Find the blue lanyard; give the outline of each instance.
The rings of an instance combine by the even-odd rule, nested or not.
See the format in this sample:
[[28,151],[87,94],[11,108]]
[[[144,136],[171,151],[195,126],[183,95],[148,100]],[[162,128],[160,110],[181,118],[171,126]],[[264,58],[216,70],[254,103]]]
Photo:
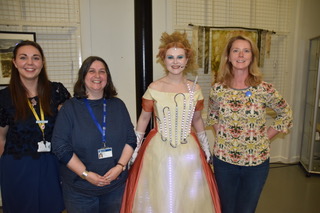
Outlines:
[[107,116],[106,107],[106,99],[103,100],[103,119],[102,126],[100,125],[95,116],[90,105],[89,104],[88,99],[84,99],[85,103],[90,115],[91,115],[92,119],[100,132],[101,132],[102,136],[102,142],[104,147],[106,147],[106,114]]

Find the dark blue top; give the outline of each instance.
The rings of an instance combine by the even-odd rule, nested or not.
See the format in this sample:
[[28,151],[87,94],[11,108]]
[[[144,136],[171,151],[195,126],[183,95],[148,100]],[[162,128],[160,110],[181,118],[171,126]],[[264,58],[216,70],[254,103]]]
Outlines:
[[[9,125],[8,131],[6,137],[6,141],[3,155],[0,162],[1,178],[1,188],[3,208],[3,212],[10,212],[55,213],[63,211],[64,207],[58,170],[59,166],[58,160],[54,154],[50,152],[37,152],[38,147],[37,143],[43,140],[41,131],[31,111],[26,119],[22,121],[15,121],[14,116],[16,111],[13,105],[9,88],[0,90],[0,126],[3,127]],[[71,97],[66,88],[60,83],[52,82],[51,87],[52,93],[50,105],[54,116],[44,116],[48,122],[45,126],[45,136],[47,142],[51,140],[55,119],[58,112],[58,106]],[[33,97],[31,101],[39,116],[39,102],[38,97]]]
[[[9,128],[6,137],[6,141],[3,156],[8,154],[13,155],[17,160],[23,156],[31,156],[34,158],[39,158],[40,153],[37,152],[38,146],[38,142],[43,140],[41,131],[38,125],[34,116],[30,110],[29,116],[26,120],[22,120],[14,121],[15,109],[13,105],[9,88],[8,87],[0,91],[0,126],[4,127],[9,124]],[[52,134],[55,121],[58,110],[58,106],[70,98],[70,95],[66,88],[60,83],[56,82],[51,82],[52,90],[52,96],[50,106],[54,116],[45,116],[45,118],[48,122],[45,127],[45,137],[46,141],[51,141]],[[38,97],[34,97],[31,101],[35,104],[34,107],[38,115],[40,115],[39,110],[39,102]]]
[[[89,112],[83,99],[72,98],[65,103],[59,112],[54,130],[52,141],[52,145],[53,151],[61,162],[61,171],[62,181],[74,188],[74,190],[91,195],[97,196],[108,192],[120,185],[125,183],[127,176],[127,170],[121,173],[118,179],[111,182],[111,184],[104,187],[98,187],[81,178],[66,166],[74,152],[86,167],[87,170],[103,175],[109,170],[116,165],[121,156],[124,146],[128,143],[134,150],[136,146],[136,138],[131,120],[125,104],[118,98],[107,99],[106,137],[106,147],[112,147],[113,156],[109,158],[98,159],[98,150],[103,146],[101,133],[95,124]],[[100,125],[102,124],[103,112],[103,99],[98,100],[89,100],[90,105],[96,118]]]

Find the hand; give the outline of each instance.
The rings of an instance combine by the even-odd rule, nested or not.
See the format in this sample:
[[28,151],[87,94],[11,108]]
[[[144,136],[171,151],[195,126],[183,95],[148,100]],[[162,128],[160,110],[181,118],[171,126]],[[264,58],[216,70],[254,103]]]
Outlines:
[[136,149],[135,149],[133,154],[128,164],[129,169],[134,162],[137,156],[142,143],[144,138],[145,133],[140,132],[136,131],[135,132],[137,141],[137,145]]
[[211,160],[211,155],[210,148],[207,136],[205,131],[201,131],[203,132],[199,132],[198,131],[197,136],[200,142],[201,147],[205,153],[207,162],[209,163]]
[[109,185],[111,182],[112,181],[118,178],[118,177],[121,173],[122,171],[123,173],[123,169],[122,166],[118,165],[115,166],[108,171],[103,177],[108,183]]
[[86,178],[87,181],[94,185],[101,187],[105,186],[109,184],[110,184],[110,182],[106,180],[107,179],[102,176],[101,176],[94,172],[88,172],[88,176]]

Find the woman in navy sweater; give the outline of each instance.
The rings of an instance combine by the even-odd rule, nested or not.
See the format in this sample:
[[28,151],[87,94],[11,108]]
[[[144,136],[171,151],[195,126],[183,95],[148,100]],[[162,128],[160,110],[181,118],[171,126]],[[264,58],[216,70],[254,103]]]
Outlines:
[[62,183],[64,200],[68,213],[91,212],[119,212],[127,175],[126,165],[131,157],[136,144],[136,137],[134,132],[134,128],[125,105],[120,99],[115,97],[117,93],[112,81],[108,66],[102,58],[94,56],[90,56],[84,61],[79,71],[78,80],[74,87],[74,97],[65,103],[60,112],[57,119],[53,135],[52,144],[53,150],[62,164],[61,169]]

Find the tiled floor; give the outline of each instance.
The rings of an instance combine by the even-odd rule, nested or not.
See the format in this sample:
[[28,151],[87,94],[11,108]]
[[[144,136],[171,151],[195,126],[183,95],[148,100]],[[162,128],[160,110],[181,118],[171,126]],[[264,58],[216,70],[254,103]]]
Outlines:
[[[299,165],[291,165],[275,164],[271,164],[270,173],[263,191],[257,208],[256,213],[320,213],[320,175],[311,175],[311,177],[307,177],[304,169]],[[0,208],[0,213],[3,211]]]
[[260,199],[256,213],[320,213],[320,175],[312,175],[308,178],[304,169],[299,165],[288,165],[286,166],[282,164],[271,164],[270,173]]

